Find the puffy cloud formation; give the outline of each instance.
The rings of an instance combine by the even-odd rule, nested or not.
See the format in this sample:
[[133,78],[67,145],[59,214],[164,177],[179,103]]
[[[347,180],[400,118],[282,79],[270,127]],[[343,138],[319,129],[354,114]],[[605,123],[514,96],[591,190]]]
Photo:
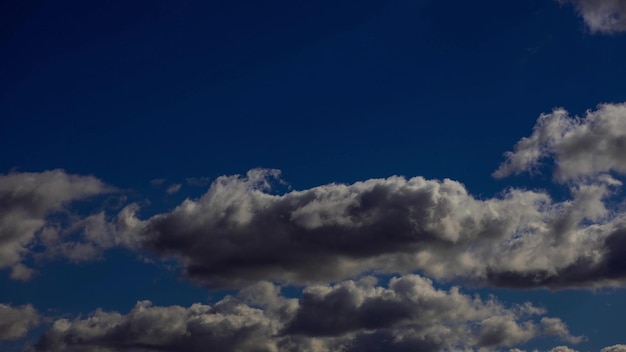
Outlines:
[[611,172],[626,173],[626,104],[600,104],[596,110],[588,110],[584,117],[570,116],[565,109],[556,109],[551,113],[541,115],[538,120],[531,135],[520,140],[516,145],[513,152],[506,153],[506,161],[493,173],[495,177],[500,178],[537,168],[541,160],[545,158],[553,158],[556,165],[555,178],[559,181],[565,181],[578,180]]
[[419,270],[436,279],[468,278],[479,282],[508,287],[592,287],[622,284],[626,275],[626,220],[623,214],[612,214],[603,203],[619,183],[609,177],[593,183],[572,186],[572,200],[555,203],[546,193],[512,189],[497,197],[483,200],[472,197],[461,183],[450,180],[429,180],[419,177],[408,179],[396,176],[384,179],[372,179],[348,185],[332,184],[276,195],[266,192],[279,171],[255,169],[244,176],[224,176],[217,179],[203,196],[196,200],[188,199],[170,212],[139,221],[129,209],[120,220],[131,225],[127,230],[136,247],[149,250],[161,256],[179,258],[188,277],[208,287],[242,287],[260,280],[297,284],[336,281],[369,272],[405,273]]
[[571,3],[583,18],[585,23],[592,32],[613,33],[626,31],[626,1],[622,0],[557,0],[562,3]]
[[541,319],[541,324],[543,327],[545,335],[558,336],[561,340],[574,344],[580,343],[584,338],[581,336],[572,336],[569,332],[567,325],[559,318],[553,318],[545,317]]
[[[226,351],[371,351],[375,350],[398,351],[404,350],[439,351],[443,349],[513,346],[543,334],[563,337],[561,332],[554,334],[532,319],[533,315],[546,313],[528,304],[507,308],[494,299],[485,300],[463,294],[456,288],[445,291],[434,288],[430,280],[416,275],[408,275],[391,279],[388,287],[378,286],[374,278],[368,277],[358,281],[347,281],[332,285],[318,285],[306,288],[301,300],[284,298],[274,285],[264,282],[242,290],[239,297],[227,297],[213,306],[195,304],[188,308],[178,306],[156,307],[145,301],[140,302],[126,315],[98,310],[85,319],[57,320],[38,342],[37,348],[42,351],[62,351],[70,349],[76,351],[106,350],[191,351],[221,350]],[[564,336],[571,336],[565,327]]]
[[30,305],[25,305],[16,307],[12,307],[4,304],[0,304],[0,343],[4,340],[14,340],[25,336],[30,329],[38,325],[40,321],[40,316],[34,307]]
[[212,306],[195,304],[188,308],[179,306],[155,307],[148,301],[140,301],[126,316],[116,312],[106,312],[98,310],[86,319],[70,321],[65,319],[56,320],[52,326],[41,338],[36,348],[43,351],[118,351],[138,349],[152,351],[204,351],[208,350],[225,351],[275,351],[276,347],[270,336],[277,330],[274,322],[266,316],[262,310],[251,307],[228,298]]
[[21,264],[22,259],[29,251],[28,246],[32,244],[37,233],[46,227],[49,234],[56,231],[52,225],[47,222],[47,217],[65,210],[65,206],[71,202],[112,190],[99,180],[90,176],[69,175],[62,170],[54,170],[38,173],[12,173],[0,175],[0,269],[7,268],[12,268],[11,278],[26,280],[32,275],[32,270]]

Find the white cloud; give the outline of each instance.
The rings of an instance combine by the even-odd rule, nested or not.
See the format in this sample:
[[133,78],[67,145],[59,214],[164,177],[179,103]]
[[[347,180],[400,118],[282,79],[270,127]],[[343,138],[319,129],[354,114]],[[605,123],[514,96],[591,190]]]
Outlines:
[[626,1],[622,0],[557,0],[562,3],[571,3],[583,18],[586,25],[592,32],[611,33],[623,32],[626,31]]
[[67,174],[62,170],[53,170],[39,173],[11,173],[0,176],[0,269],[4,268],[13,267],[11,277],[17,279],[24,280],[30,277],[32,270],[21,264],[23,257],[29,253],[29,247],[35,239],[37,233],[46,227],[53,231],[54,225],[49,223],[47,217],[52,214],[66,211],[65,207],[68,203],[112,190],[99,180],[90,176],[80,176]]
[[500,178],[527,171],[532,171],[538,167],[541,160],[547,158],[553,158],[556,165],[554,177],[559,181],[579,180],[611,172],[626,174],[626,104],[600,104],[597,110],[588,110],[584,117],[572,116],[564,109],[555,109],[552,113],[540,115],[531,136],[521,139],[516,145],[514,151],[506,153],[506,160],[494,173],[495,177]]
[[14,307],[4,304],[0,304],[0,343],[4,340],[12,340],[24,337],[30,329],[36,326],[40,323],[40,317],[35,308],[30,305],[26,305]]

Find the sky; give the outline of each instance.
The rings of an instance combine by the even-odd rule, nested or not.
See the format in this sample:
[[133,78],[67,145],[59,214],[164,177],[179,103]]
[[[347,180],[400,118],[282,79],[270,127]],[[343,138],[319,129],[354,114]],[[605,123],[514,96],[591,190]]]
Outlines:
[[317,352],[384,351],[625,352],[626,280],[626,90],[626,0],[209,1],[23,1],[0,4],[0,227],[0,351],[158,351]]

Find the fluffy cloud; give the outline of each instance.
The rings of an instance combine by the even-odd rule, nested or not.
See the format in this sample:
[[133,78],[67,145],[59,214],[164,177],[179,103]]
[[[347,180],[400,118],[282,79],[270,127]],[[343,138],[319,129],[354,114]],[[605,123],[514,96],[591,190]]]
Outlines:
[[[546,313],[528,304],[507,308],[494,299],[485,300],[463,294],[456,288],[445,291],[434,288],[430,280],[412,274],[391,279],[387,287],[377,285],[373,277],[330,285],[318,285],[306,288],[300,300],[281,297],[278,287],[264,281],[241,291],[238,297],[227,297],[213,306],[195,304],[188,308],[178,306],[156,307],[145,301],[140,302],[127,314],[98,310],[87,318],[72,320],[60,319],[44,334],[36,347],[42,351],[123,350],[141,349],[159,351],[203,351],[207,350],[250,351],[366,351],[375,350],[398,351],[417,348],[421,351],[439,351],[444,349],[513,346],[543,334],[540,323],[533,320],[533,315]],[[565,335],[570,336],[565,327]]]
[[313,337],[336,338],[334,342],[349,346],[348,350],[363,351],[376,341],[387,341],[384,350],[405,350],[408,345],[423,351],[437,351],[442,349],[474,347],[511,346],[525,342],[541,333],[537,324],[527,319],[529,315],[544,312],[529,305],[508,309],[493,300],[484,301],[477,297],[471,297],[463,294],[456,288],[446,291],[434,289],[430,280],[416,275],[408,275],[391,279],[388,288],[376,286],[373,278],[366,278],[357,282],[349,281],[331,286],[321,285],[305,289],[296,313],[283,330],[283,334]]
[[562,340],[574,344],[580,343],[585,337],[579,336],[574,336],[570,334],[567,326],[561,319],[557,318],[543,317],[540,322],[543,328],[544,334],[558,337]]
[[621,285],[626,275],[626,216],[612,213],[604,206],[604,199],[612,194],[619,183],[609,177],[593,183],[573,185],[571,201],[553,202],[547,193],[512,189],[497,197],[483,200],[472,197],[461,183],[450,180],[427,180],[422,177],[373,179],[349,185],[333,184],[277,195],[266,192],[279,171],[255,169],[244,176],[224,176],[217,179],[203,196],[196,200],[188,199],[172,211],[140,221],[130,210],[118,220],[132,225],[126,230],[136,242],[132,244],[160,255],[179,259],[188,277],[208,287],[241,287],[262,280],[299,284],[336,281],[371,271],[393,273],[404,273],[419,270],[436,279],[470,278],[475,281],[507,287],[571,287]]
[[21,264],[22,259],[29,251],[28,246],[32,244],[37,233],[46,227],[50,233],[55,231],[54,227],[46,221],[50,215],[64,211],[66,205],[71,202],[112,190],[99,180],[90,176],[80,176],[67,174],[62,169],[37,173],[11,173],[0,176],[0,269],[12,267],[11,277],[16,279],[27,280],[33,271]]
[[592,32],[613,33],[626,31],[626,1],[622,0],[557,0],[562,3],[571,3],[583,18],[585,23]]
[[499,178],[535,169],[541,160],[548,157],[553,158],[556,165],[555,178],[560,181],[578,180],[613,171],[622,174],[626,174],[626,104],[600,104],[597,110],[588,110],[584,117],[572,116],[564,109],[556,109],[551,113],[541,115],[538,120],[531,135],[519,141],[515,147],[514,151],[506,154],[507,160],[494,172],[494,176]]
[[4,304],[0,304],[0,341],[17,339],[25,336],[30,329],[38,325],[40,321],[40,317],[36,309],[29,305],[25,305],[16,307],[12,307]]
[[126,316],[116,312],[106,312],[98,310],[85,319],[78,319],[71,321],[64,319],[57,320],[38,342],[36,348],[43,351],[65,351],[69,349],[73,351],[118,351],[139,349],[153,351],[204,351],[208,350],[231,351],[276,351],[276,347],[270,336],[277,331],[275,323],[266,316],[262,310],[251,307],[228,297],[213,306],[195,304],[188,308],[179,306],[155,307],[148,301],[140,301]]

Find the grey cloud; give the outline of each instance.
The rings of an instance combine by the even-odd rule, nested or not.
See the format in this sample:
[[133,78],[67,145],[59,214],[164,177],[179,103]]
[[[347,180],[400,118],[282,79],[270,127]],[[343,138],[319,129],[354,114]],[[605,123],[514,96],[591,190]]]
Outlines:
[[[552,271],[547,269],[522,271],[518,272],[510,271],[489,271],[487,275],[488,281],[497,286],[516,288],[523,288],[546,287],[556,289],[568,287],[598,287],[603,285],[614,286],[622,285],[626,276],[626,230],[623,219],[619,223],[620,228],[611,233],[603,239],[603,246],[590,250],[596,252],[597,260],[593,260],[594,254],[586,258],[581,257],[572,263]],[[593,227],[592,231],[587,232],[587,236],[597,236],[602,229]]]
[[544,334],[551,336],[557,336],[563,341],[575,344],[579,343],[585,339],[583,336],[575,336],[571,335],[567,326],[568,325],[558,318],[543,317],[540,322],[542,326]]
[[4,304],[0,304],[0,343],[4,340],[12,340],[24,337],[30,329],[40,324],[40,317],[35,308],[31,305],[26,305],[14,307]]
[[21,264],[23,257],[29,253],[29,247],[35,239],[37,233],[47,227],[53,232],[55,225],[48,222],[49,216],[66,210],[65,206],[71,202],[113,190],[94,177],[67,174],[62,170],[53,170],[39,173],[12,173],[0,175],[0,269],[13,267],[11,277],[23,280],[28,279],[33,271]]
[[577,180],[610,172],[626,173],[626,104],[600,104],[596,110],[588,110],[584,117],[572,116],[564,109],[556,109],[551,113],[541,115],[538,120],[531,135],[520,140],[516,145],[513,152],[506,153],[506,161],[493,173],[494,177],[499,178],[527,171],[532,171],[538,167],[541,160],[547,158],[553,158],[556,165],[555,178],[560,181]]
[[620,246],[622,229],[626,229],[626,215],[612,213],[604,206],[604,199],[613,193],[619,182],[608,177],[592,183],[572,185],[572,199],[556,203],[545,193],[512,189],[497,197],[483,200],[472,197],[461,183],[450,180],[428,180],[418,177],[408,179],[396,176],[385,179],[373,179],[349,185],[331,184],[279,195],[268,194],[267,190],[278,171],[255,169],[244,176],[224,176],[217,179],[200,199],[188,199],[169,213],[160,214],[144,220],[138,219],[130,207],[117,221],[126,223],[129,245],[151,251],[159,256],[176,258],[182,263],[186,277],[208,287],[242,287],[260,280],[297,284],[337,281],[367,272],[404,273],[419,270],[436,279],[468,278],[476,282],[509,287],[589,287],[621,285],[626,277],[626,266],[620,258],[626,251],[626,246]]
[[586,25],[592,32],[611,33],[623,32],[626,31],[626,1],[622,0],[558,0],[559,2],[572,4],[583,18]]
[[356,351],[373,350],[373,346],[385,344],[384,350],[405,350],[438,351],[443,349],[516,345],[537,336],[539,332],[537,324],[528,319],[528,313],[544,312],[528,305],[519,309],[508,309],[495,300],[483,300],[463,294],[456,287],[447,291],[434,289],[430,280],[416,275],[407,275],[391,279],[388,288],[374,285],[373,277],[358,281],[348,281],[332,286],[314,286],[306,289],[300,301],[300,306],[295,316],[284,328],[283,334],[316,337],[330,337],[351,336],[344,343]]
[[498,346],[496,345],[511,346],[526,342],[538,334],[536,325],[531,322],[527,322],[524,324],[520,324],[508,317],[490,317],[481,322],[481,333],[479,337],[479,344],[482,346]]
[[461,293],[458,288],[443,290],[434,288],[431,281],[415,274],[392,278],[387,286],[378,285],[373,277],[329,285],[319,285],[307,287],[301,299],[284,298],[277,287],[267,282],[258,283],[241,291],[237,297],[227,297],[213,306],[195,304],[187,308],[178,306],[156,307],[145,301],[140,302],[127,314],[98,310],[87,317],[73,320],[59,319],[44,334],[36,346],[39,351],[129,351],[135,349],[150,351],[302,351],[319,352],[342,351],[436,351],[487,347],[494,348],[519,344],[541,335],[540,323],[534,321],[534,315],[546,312],[528,304],[508,308],[492,298],[485,300]]
[[276,330],[275,323],[266,317],[261,310],[247,306],[231,298],[227,298],[212,306],[195,304],[187,308],[179,306],[155,307],[148,301],[141,301],[126,315],[115,312],[106,312],[98,310],[85,319],[68,320],[62,319],[55,321],[52,326],[41,338],[36,346],[37,350],[44,351],[101,351],[129,351],[138,349],[150,351],[205,351],[209,350],[246,352],[277,351],[271,336]]

